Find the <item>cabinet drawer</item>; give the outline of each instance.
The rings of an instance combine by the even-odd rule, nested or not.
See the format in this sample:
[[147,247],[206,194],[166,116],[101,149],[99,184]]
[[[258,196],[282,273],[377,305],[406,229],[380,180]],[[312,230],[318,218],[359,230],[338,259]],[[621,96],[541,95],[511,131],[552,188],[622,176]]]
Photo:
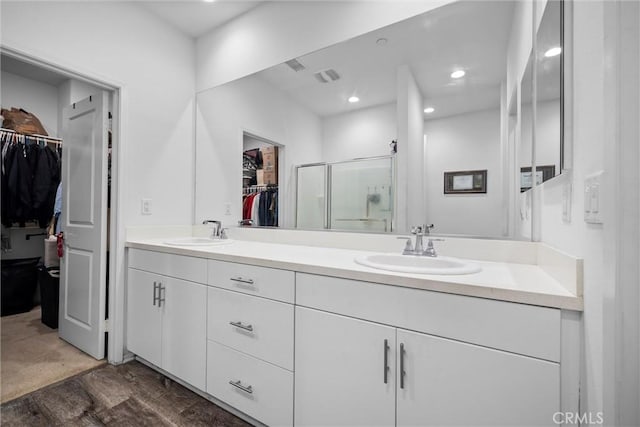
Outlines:
[[134,268],[181,279],[202,283],[207,283],[207,268],[206,259],[144,250],[134,249],[128,249],[128,266]]
[[217,398],[252,417],[268,425],[278,426],[293,425],[293,373],[239,352],[209,340],[207,355],[207,392]]
[[293,370],[294,309],[292,305],[230,291],[208,287],[208,338],[233,348],[289,370]]
[[291,271],[282,270],[228,262],[209,260],[208,271],[208,281],[209,285],[220,287],[248,294],[260,296],[276,300],[290,303],[294,303],[295,274]]
[[377,322],[438,336],[517,353],[556,362],[560,360],[560,310],[479,298],[330,277],[296,273],[296,304],[344,315]]

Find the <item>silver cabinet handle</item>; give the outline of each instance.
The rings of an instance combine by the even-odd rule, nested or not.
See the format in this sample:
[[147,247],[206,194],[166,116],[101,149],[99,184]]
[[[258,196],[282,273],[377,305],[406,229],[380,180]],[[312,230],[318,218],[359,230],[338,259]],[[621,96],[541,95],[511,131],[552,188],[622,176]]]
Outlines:
[[383,372],[384,383],[387,384],[388,382],[388,373],[389,369],[388,362],[388,352],[390,348],[388,344],[388,340],[386,338],[384,341],[384,374]]
[[253,392],[252,386],[251,385],[245,386],[243,386],[240,380],[233,382],[235,381],[230,380],[229,383],[231,385],[247,393],[252,394]]
[[158,286],[156,281],[154,281],[153,284],[153,304],[155,307],[157,299],[157,292]]
[[231,321],[229,324],[235,327],[248,331],[253,332],[253,327],[251,324],[247,325],[243,325],[241,321],[236,322]]
[[403,343],[401,343],[400,346],[400,388],[404,390],[404,380],[406,372],[405,373],[404,366],[404,356],[406,352]]
[[229,279],[236,282],[238,282],[248,284],[254,284],[254,281],[251,279],[246,279],[242,277],[238,276],[239,277],[233,277]]
[[158,289],[158,307],[162,307],[162,303],[165,302],[165,297],[163,296],[163,292],[164,290],[166,294],[166,289],[161,282],[159,282]]

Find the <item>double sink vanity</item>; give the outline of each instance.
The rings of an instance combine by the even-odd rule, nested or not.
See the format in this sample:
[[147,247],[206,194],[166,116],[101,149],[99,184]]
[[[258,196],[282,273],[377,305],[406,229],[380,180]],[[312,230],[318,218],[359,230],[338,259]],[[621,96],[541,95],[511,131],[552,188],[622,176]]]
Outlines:
[[[126,348],[141,360],[254,423],[273,425],[553,425],[553,413],[578,410],[578,387],[581,261],[536,243],[451,238],[440,244],[442,257],[401,256],[403,243],[392,236],[285,230],[232,229],[228,240],[209,241],[195,229],[128,230],[127,325]],[[393,267],[397,260],[431,259],[452,266],[443,260],[459,254],[460,259],[450,261],[475,270],[469,274],[429,274],[393,271],[364,265],[367,261]]]

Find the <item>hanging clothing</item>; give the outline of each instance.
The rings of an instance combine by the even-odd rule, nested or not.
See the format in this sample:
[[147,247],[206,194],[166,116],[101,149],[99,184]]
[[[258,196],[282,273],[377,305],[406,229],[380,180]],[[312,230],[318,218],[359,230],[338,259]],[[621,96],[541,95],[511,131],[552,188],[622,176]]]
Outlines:
[[252,212],[253,202],[254,199],[257,194],[255,192],[254,194],[250,194],[245,197],[243,203],[243,220],[246,220],[251,219]]
[[277,226],[277,189],[269,189],[261,192],[261,196],[259,208],[259,215],[260,225],[267,226]]
[[59,182],[55,197],[54,209],[55,233],[57,236],[62,230],[60,217],[62,212],[62,182]]
[[42,148],[38,147],[37,160],[34,169],[32,188],[32,205],[34,212],[35,219],[37,219],[41,227],[46,227],[52,216],[53,211],[56,198],[57,187],[60,182],[60,161],[56,153],[50,147],[46,146]]
[[2,143],[2,204],[1,211],[2,223],[9,228],[15,223],[24,226],[27,221],[37,220],[42,228],[46,227],[52,216],[56,190],[61,178],[60,161],[58,153],[47,146],[40,145],[41,140],[21,135],[13,135],[7,136],[3,134]]
[[259,205],[261,197],[261,193],[256,193],[256,194],[253,200],[251,214],[251,218],[253,222],[253,225],[256,226],[262,225],[259,220]]

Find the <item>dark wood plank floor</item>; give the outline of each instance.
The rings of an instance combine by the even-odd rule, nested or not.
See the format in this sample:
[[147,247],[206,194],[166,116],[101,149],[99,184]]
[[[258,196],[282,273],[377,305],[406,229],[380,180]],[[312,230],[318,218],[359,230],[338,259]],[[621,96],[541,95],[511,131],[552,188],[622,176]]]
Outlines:
[[224,426],[239,427],[250,426],[247,423],[164,376],[137,362],[132,362],[118,366],[108,365],[39,390],[4,404],[0,408],[1,426],[171,426]]

